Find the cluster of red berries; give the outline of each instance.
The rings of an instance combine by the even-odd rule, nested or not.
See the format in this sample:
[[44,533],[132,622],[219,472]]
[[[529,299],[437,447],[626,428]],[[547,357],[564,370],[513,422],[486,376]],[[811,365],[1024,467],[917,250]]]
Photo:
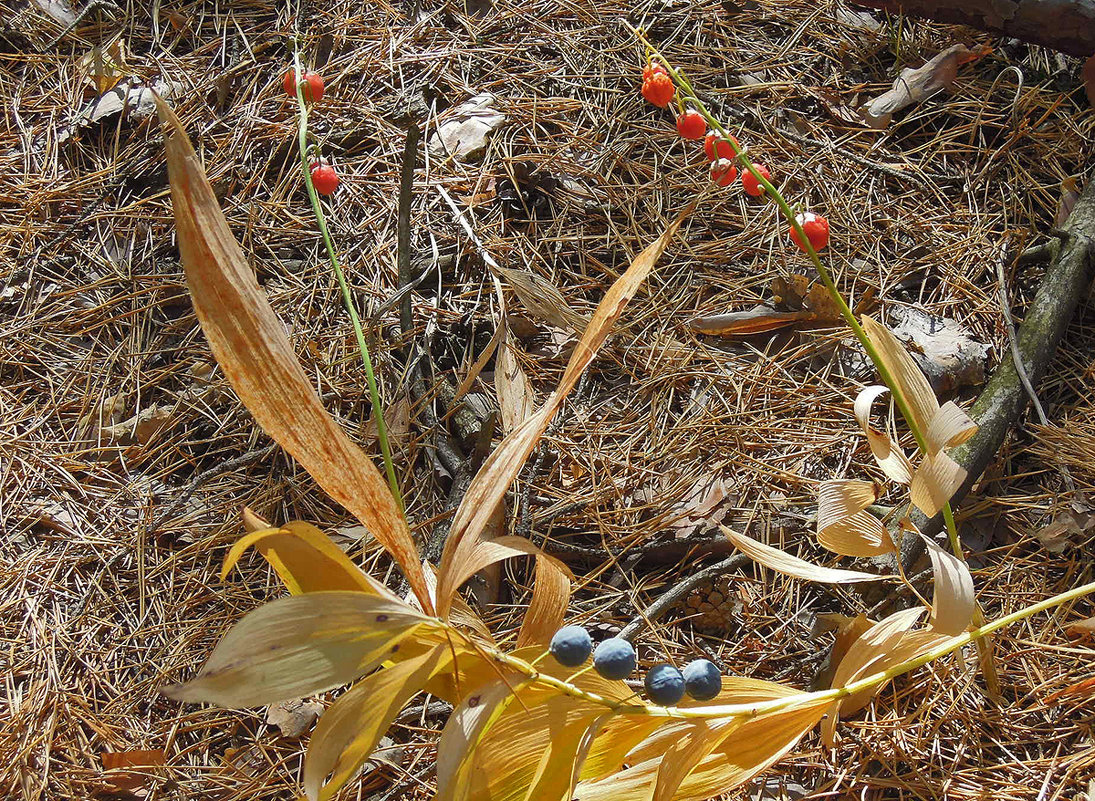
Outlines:
[[[680,102],[681,111],[676,123],[679,134],[686,140],[704,140],[704,152],[711,165],[710,174],[712,182],[721,187],[729,186],[736,181],[739,173],[736,163],[740,146],[737,139],[731,135],[722,136],[715,131],[707,132],[707,118],[694,108],[685,109]],[[648,63],[643,72],[642,97],[660,108],[667,108],[676,93],[676,88],[666,68],[658,63]],[[823,249],[828,244],[829,226],[825,217],[812,213],[797,214],[796,219],[815,251]],[[750,169],[741,170],[741,180],[744,191],[755,198],[765,195],[767,190],[758,178],[757,173],[770,183],[771,174],[764,165],[753,162]],[[807,249],[792,225],[788,232],[792,240],[804,253]]]
[[[317,160],[311,163],[310,168],[312,183],[318,193],[322,195],[332,195],[339,185],[339,177],[333,166],[325,162]],[[321,75],[312,71],[305,71],[299,82],[304,99],[308,102],[315,102],[321,99],[324,93],[324,81]],[[286,74],[283,81],[283,88],[290,97],[296,98],[298,81],[296,71],[291,68]]]

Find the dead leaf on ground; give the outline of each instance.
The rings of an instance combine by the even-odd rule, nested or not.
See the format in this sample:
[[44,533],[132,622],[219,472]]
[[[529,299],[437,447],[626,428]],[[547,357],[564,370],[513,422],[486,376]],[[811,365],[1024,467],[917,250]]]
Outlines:
[[[405,447],[409,439],[410,433],[410,425],[411,403],[407,393],[403,392],[395,397],[388,400],[383,410],[387,433],[392,443],[399,448]],[[375,409],[364,429],[363,434],[368,441],[376,441],[378,437]]]
[[1035,534],[1045,549],[1052,553],[1061,553],[1083,540],[1095,527],[1095,507],[1077,499],[1055,516],[1054,520]]
[[[718,475],[704,477],[696,481],[685,497],[670,509],[671,518],[666,528],[675,533],[676,539],[685,539],[700,531],[712,528],[723,521],[732,505],[737,499],[736,494],[731,497],[727,483]],[[729,497],[732,503],[726,503]]]
[[977,60],[991,51],[991,47],[981,46],[972,50],[961,44],[951,47],[934,57],[921,67],[904,69],[889,91],[865,104],[860,111],[869,126],[876,129],[884,129],[889,125],[894,114],[910,105],[921,102],[931,96],[952,86],[960,66]]
[[94,88],[97,94],[101,95],[112,89],[124,78],[129,74],[130,69],[125,60],[125,53],[126,47],[124,38],[118,38],[104,47],[96,46],[80,60],[79,65]]
[[489,93],[483,93],[475,96],[448,111],[436,132],[429,140],[429,147],[432,154],[439,157],[452,156],[461,161],[474,161],[485,153],[488,136],[506,121],[506,115],[495,109],[496,97]]
[[1070,635],[1080,637],[1090,637],[1095,636],[1095,617],[1089,617],[1068,625],[1065,629]]
[[[1060,228],[1067,222],[1080,196],[1078,181],[1075,177],[1068,177],[1061,182],[1060,191],[1060,196],[1055,216],[1055,227]],[[1095,84],[1095,68],[1093,68],[1091,77]],[[1095,91],[1089,83],[1089,92]],[[1094,100],[1092,106],[1095,107]]]
[[736,547],[755,561],[777,572],[799,579],[836,584],[883,580],[891,576],[873,574],[856,571],[828,568],[814,564],[734,531],[724,526],[719,527]]
[[693,318],[686,323],[695,334],[725,336],[750,336],[782,328],[802,322],[808,322],[816,319],[816,315],[810,311],[778,311],[767,305],[759,305],[750,310]]
[[809,277],[799,274],[792,274],[785,276],[778,276],[771,281],[771,291],[773,303],[782,308],[793,311],[802,309],[804,301],[809,291]]
[[268,707],[266,718],[266,723],[279,729],[283,737],[292,738],[298,738],[304,735],[316,720],[324,708],[322,704],[314,701],[305,701],[300,698],[276,703]]
[[147,785],[152,775],[150,769],[165,766],[166,760],[163,750],[131,750],[119,752],[101,752],[101,758],[104,770],[103,782],[94,793],[95,797],[121,799],[139,799],[145,797],[148,791]]
[[516,340],[509,330],[507,322],[502,321],[503,335],[498,348],[494,381],[498,399],[503,431],[508,433],[514,430],[535,411],[534,392],[531,383],[520,362]]

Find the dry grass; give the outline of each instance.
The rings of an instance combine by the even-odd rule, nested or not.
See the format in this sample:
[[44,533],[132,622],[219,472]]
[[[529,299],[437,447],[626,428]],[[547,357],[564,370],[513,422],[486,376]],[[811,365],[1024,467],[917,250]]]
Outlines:
[[[93,44],[124,35],[136,74],[183,82],[178,108],[223,199],[223,207],[326,401],[356,437],[367,439],[368,403],[350,332],[301,188],[293,147],[295,112],[280,90],[294,16],[279,4],[256,1],[161,7],[158,36],[144,2],[93,14],[54,47],[35,53],[61,31],[30,6],[0,32],[0,94],[8,100],[0,158],[6,186],[0,218],[0,541],[6,706],[0,744],[0,796],[31,799],[88,798],[104,785],[100,752],[163,748],[170,762],[148,785],[152,798],[292,798],[304,742],[279,738],[260,713],[181,708],[157,695],[158,686],[191,674],[229,624],[280,588],[256,560],[222,584],[217,567],[246,503],[271,520],[306,519],[331,529],[351,524],[253,425],[217,374],[202,383],[211,358],[189,305],[176,252],[157,128],[114,118],[63,144],[58,137],[84,103],[78,61]],[[909,302],[962,321],[999,354],[1006,352],[992,260],[1008,231],[1018,243],[1051,225],[1061,178],[1090,171],[1094,119],[1075,83],[1044,50],[1011,47],[963,70],[954,92],[912,110],[883,135],[846,125],[825,108],[884,90],[897,69],[974,33],[911,22],[869,33],[837,21],[837,5],[796,2],[499,3],[472,14],[462,2],[425,2],[416,21],[404,16],[411,4],[312,3],[303,32],[306,62],[329,45],[328,94],[315,111],[314,129],[344,176],[331,224],[365,314],[395,291],[395,197],[403,135],[395,120],[405,107],[436,116],[475,92],[496,92],[509,120],[478,165],[431,161],[416,176],[412,247],[425,264],[444,256],[443,276],[415,294],[415,340],[429,347],[436,376],[461,381],[497,322],[485,269],[435,187],[462,200],[481,193],[474,222],[487,250],[509,266],[524,266],[560,287],[574,309],[586,312],[628,261],[707,182],[702,154],[677,139],[669,117],[642,103],[635,87],[640,52],[619,21],[644,24],[796,199],[834,221],[830,259],[847,293],[876,290],[886,307]],[[628,551],[679,537],[671,523],[697,484],[717,475],[726,483],[725,518],[813,556],[808,519],[816,480],[872,472],[849,407],[861,374],[844,375],[831,330],[743,343],[692,340],[686,318],[756,304],[774,277],[806,266],[787,246],[775,210],[732,192],[708,198],[629,312],[629,322],[569,404],[513,498],[531,498],[531,528],[582,569],[574,616],[619,626],[701,562],[692,557],[634,560]],[[809,738],[777,773],[827,797],[1073,799],[1095,774],[1090,702],[1046,706],[1045,695],[1090,676],[1091,648],[1066,636],[1067,622],[1092,614],[1086,602],[1009,631],[997,641],[1005,702],[990,704],[969,671],[949,662],[887,691],[830,754]],[[1087,305],[1041,391],[1055,426],[1014,436],[979,494],[961,509],[967,531],[983,534],[977,581],[990,617],[1092,578],[1089,542],[1051,555],[1031,536],[1062,499],[1057,457],[1095,494],[1095,412],[1088,399],[1095,374],[1095,325]],[[805,686],[822,645],[806,636],[816,612],[863,609],[859,599],[773,576],[737,578],[744,605],[741,629],[722,636],[700,635],[688,621],[668,619],[642,636],[644,660],[709,653],[731,670]],[[410,719],[392,731],[411,761],[371,772],[347,798],[426,796],[436,719]],[[434,466],[435,431],[419,426],[398,456],[413,521],[425,536],[443,510],[450,480]],[[490,193],[518,164],[586,186],[584,194],[562,188],[532,223],[505,217]],[[525,330],[526,367],[541,394],[552,386],[564,364],[544,325]],[[399,390],[397,310],[386,311],[372,335],[389,397]],[[91,421],[118,422],[157,405],[167,423],[146,442],[112,439]],[[1009,273],[1018,316],[1037,284],[1038,268]],[[1012,63],[1026,75],[1012,121],[1011,78],[992,83]],[[502,634],[514,629],[516,609],[503,603],[490,614]],[[352,552],[385,571],[376,551],[356,544]],[[510,602],[520,603],[526,579],[517,567]],[[473,389],[492,399],[488,372]]]

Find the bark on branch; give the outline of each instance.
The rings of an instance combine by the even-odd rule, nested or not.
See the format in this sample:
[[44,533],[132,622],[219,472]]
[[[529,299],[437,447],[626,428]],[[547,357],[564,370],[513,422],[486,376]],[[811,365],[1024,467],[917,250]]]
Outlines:
[[993,32],[1057,50],[1072,56],[1086,57],[1095,53],[1095,0],[851,0],[857,5],[920,17],[947,23],[967,25],[985,31]]
[[[1086,296],[1088,287],[1095,275],[1095,181],[1089,180],[1070,216],[1059,233],[1060,245],[1048,266],[1046,273],[1018,331],[1017,342],[1026,373],[1035,389],[1045,374],[1080,301]],[[970,411],[970,415],[979,425],[979,432],[966,443],[953,451],[950,455],[968,471],[968,477],[951,502],[956,505],[979,479],[1028,405],[1029,399],[1010,352],[1006,351],[1000,364]],[[924,550],[919,537],[907,537],[902,547],[902,562],[908,569]],[[943,528],[942,515],[930,520],[914,520],[920,529],[931,537]]]

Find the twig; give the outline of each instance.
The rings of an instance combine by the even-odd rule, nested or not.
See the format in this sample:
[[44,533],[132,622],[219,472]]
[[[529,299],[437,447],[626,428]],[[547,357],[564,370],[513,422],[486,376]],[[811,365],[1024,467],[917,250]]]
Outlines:
[[735,554],[729,558],[689,575],[669,590],[660,595],[658,599],[644,610],[621,630],[618,636],[632,641],[642,630],[656,621],[697,586],[703,582],[744,566],[750,564],[751,560],[745,554]]
[[[1023,363],[1023,358],[1018,346],[1013,318],[1011,313],[1004,267],[1005,250],[1002,250],[1000,258],[996,259],[995,264],[999,287],[1001,310],[1005,323],[1012,359],[1019,378],[1043,426],[1049,426],[1050,422],[1037,396]],[[1076,494],[1077,488],[1068,468],[1063,462],[1059,462],[1058,469],[1066,486],[1071,493]]]

